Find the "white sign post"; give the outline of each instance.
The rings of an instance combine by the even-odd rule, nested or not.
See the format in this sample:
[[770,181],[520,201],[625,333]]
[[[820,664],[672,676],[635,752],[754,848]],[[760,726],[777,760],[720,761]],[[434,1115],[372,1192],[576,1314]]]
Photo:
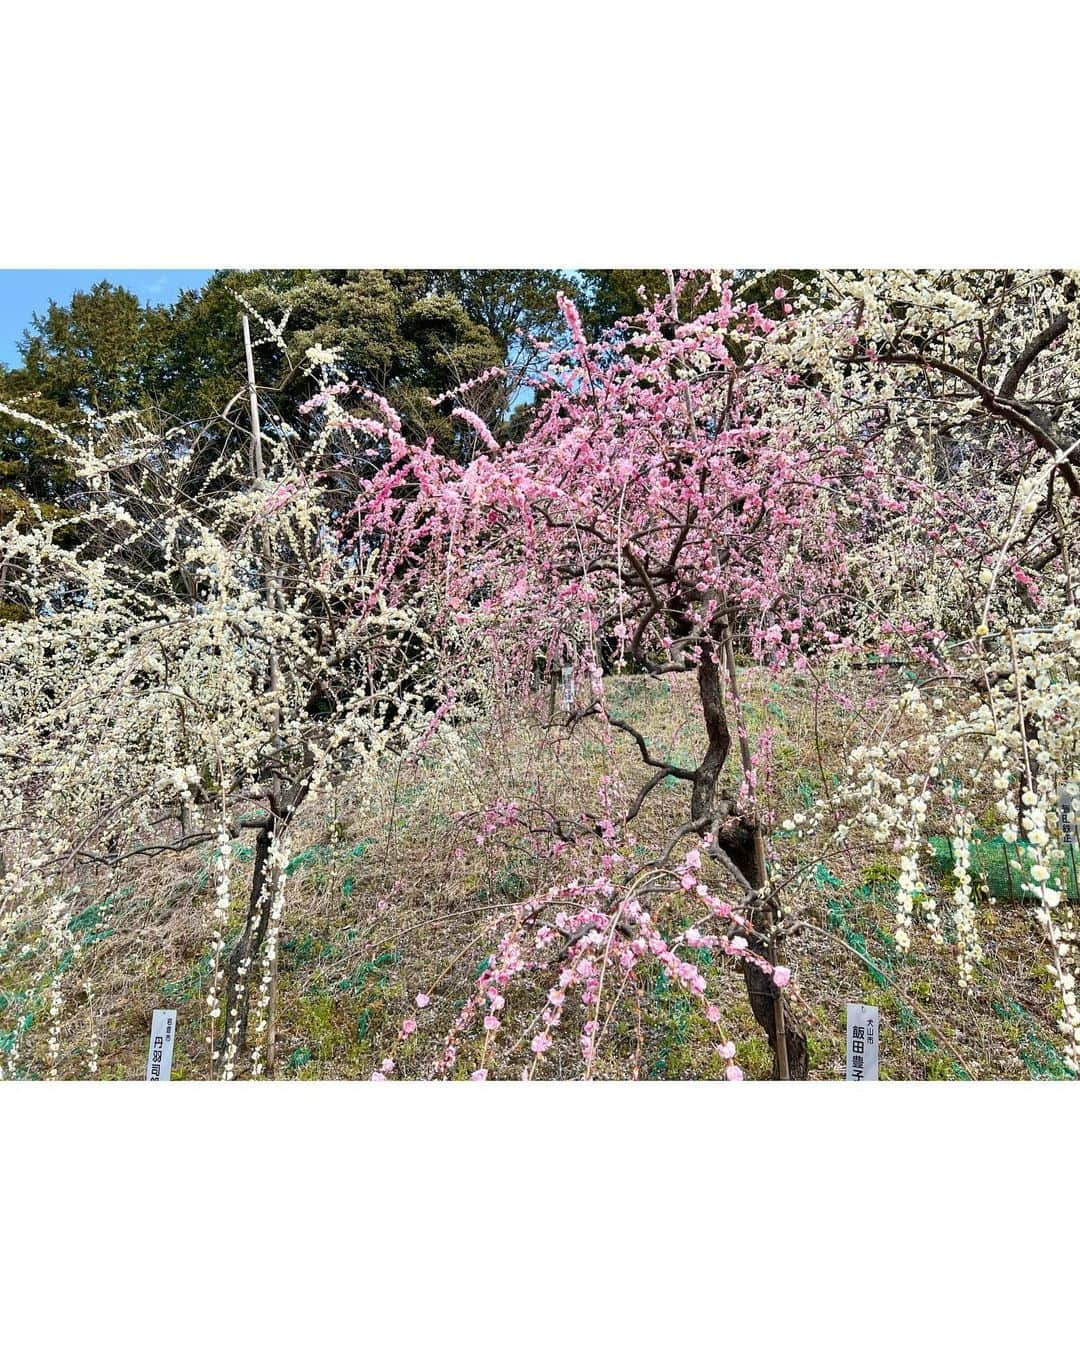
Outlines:
[[880,1032],[878,1007],[851,1002],[847,1006],[847,1044],[846,1081],[857,1081],[878,1080],[879,1044]]
[[1076,843],[1076,830],[1072,807],[1072,803],[1080,794],[1080,786],[1075,783],[1070,783],[1059,789],[1059,818],[1063,842],[1071,844]]
[[176,1010],[155,1010],[153,1014],[150,1044],[147,1066],[146,1081],[168,1081],[170,1077],[175,1038],[176,1018]]
[[575,672],[573,664],[564,664],[561,668],[562,710],[568,712],[573,708],[575,699]]

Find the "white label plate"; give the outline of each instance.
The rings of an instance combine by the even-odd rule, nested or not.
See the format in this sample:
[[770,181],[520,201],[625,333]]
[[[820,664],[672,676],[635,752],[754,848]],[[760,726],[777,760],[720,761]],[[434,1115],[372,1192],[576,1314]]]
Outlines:
[[170,1079],[176,1028],[176,1010],[154,1010],[153,1017],[147,1066],[146,1081],[167,1081]]
[[880,1028],[878,1007],[859,1003],[847,1003],[847,1038],[846,1079],[850,1081],[877,1081],[878,1076]]

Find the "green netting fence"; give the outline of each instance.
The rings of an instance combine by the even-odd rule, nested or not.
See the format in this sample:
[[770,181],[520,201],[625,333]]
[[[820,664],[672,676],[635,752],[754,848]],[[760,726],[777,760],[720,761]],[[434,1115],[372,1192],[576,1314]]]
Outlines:
[[[970,841],[969,873],[984,885],[990,895],[997,899],[1016,901],[1031,898],[1024,892],[1024,885],[1032,882],[1030,870],[1034,860],[1033,850],[1023,839],[1009,845],[1001,836],[975,830]],[[1050,877],[1050,884],[1063,892],[1069,901],[1076,902],[1079,897],[1076,845],[1067,843],[1065,865]],[[929,841],[934,869],[944,877],[952,877],[955,865],[955,853],[951,839],[944,835],[934,835]]]

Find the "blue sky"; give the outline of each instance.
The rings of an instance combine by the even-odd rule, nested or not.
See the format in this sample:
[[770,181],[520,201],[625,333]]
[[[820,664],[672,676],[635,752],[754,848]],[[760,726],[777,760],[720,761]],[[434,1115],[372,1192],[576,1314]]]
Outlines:
[[45,314],[51,299],[65,304],[75,291],[88,289],[99,280],[106,279],[133,292],[145,303],[169,303],[184,289],[199,288],[212,274],[212,270],[168,269],[130,270],[102,269],[62,270],[0,269],[0,363],[10,366],[22,364],[16,344],[36,313]]

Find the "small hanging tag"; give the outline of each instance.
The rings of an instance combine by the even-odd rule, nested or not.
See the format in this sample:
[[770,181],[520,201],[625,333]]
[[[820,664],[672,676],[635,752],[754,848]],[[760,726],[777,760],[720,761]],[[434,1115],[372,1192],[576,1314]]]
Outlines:
[[879,1015],[878,1007],[850,1002],[847,1006],[847,1048],[846,1081],[878,1081]]
[[150,1043],[146,1076],[146,1081],[168,1081],[170,1077],[175,1037],[176,1017],[176,1010],[155,1010],[153,1014]]
[[568,712],[573,708],[575,699],[575,672],[572,664],[564,664],[561,669],[562,710]]

